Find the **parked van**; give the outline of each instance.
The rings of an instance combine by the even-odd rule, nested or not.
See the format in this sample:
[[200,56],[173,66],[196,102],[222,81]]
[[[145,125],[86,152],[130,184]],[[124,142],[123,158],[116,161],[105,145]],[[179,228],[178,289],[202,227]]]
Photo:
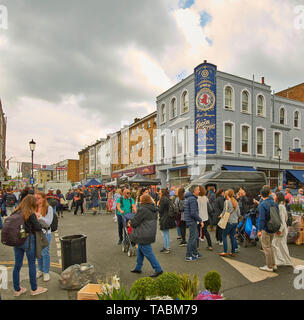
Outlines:
[[191,183],[187,188],[187,191],[191,185],[197,185],[204,186],[206,189],[210,186],[214,186],[216,190],[223,189],[225,190],[232,189],[237,192],[241,186],[247,189],[248,194],[251,193],[252,197],[256,197],[260,192],[263,186],[268,184],[266,176],[264,172],[254,171],[234,171],[218,170],[220,171],[205,172],[207,173],[194,180]]

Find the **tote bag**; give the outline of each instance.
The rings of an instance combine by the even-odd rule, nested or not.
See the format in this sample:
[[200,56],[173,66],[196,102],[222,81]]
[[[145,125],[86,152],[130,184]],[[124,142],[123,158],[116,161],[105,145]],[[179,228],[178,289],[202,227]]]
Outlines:
[[230,212],[228,212],[228,201],[226,201],[226,206],[224,215],[222,215],[220,221],[219,220],[218,225],[221,229],[225,230],[227,225],[228,220],[230,216]]

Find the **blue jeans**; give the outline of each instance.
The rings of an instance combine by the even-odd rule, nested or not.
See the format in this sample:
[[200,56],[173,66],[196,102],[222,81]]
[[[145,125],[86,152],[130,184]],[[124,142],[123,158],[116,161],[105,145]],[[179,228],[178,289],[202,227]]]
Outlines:
[[146,257],[149,261],[152,267],[155,271],[156,272],[160,272],[163,270],[162,269],[152,250],[151,244],[145,244],[147,245],[142,244],[138,244],[137,255],[137,264],[135,268],[137,270],[141,271],[142,269],[144,257]]
[[122,242],[123,242],[123,220],[121,215],[119,214],[117,214],[118,231],[119,237],[119,241]]
[[187,225],[189,228],[189,238],[187,246],[186,257],[190,257],[198,254],[197,245],[197,241],[199,236],[198,231],[197,222],[193,221],[195,222],[187,223]]
[[53,213],[56,214],[56,206],[52,207],[53,209]]
[[236,232],[237,224],[235,224],[227,223],[226,229],[224,229],[222,234],[223,238],[223,240],[224,252],[227,253],[228,249],[227,241],[227,237],[228,235],[230,236],[231,244],[231,253],[235,253],[235,249],[237,248],[237,243],[235,237]]
[[14,290],[16,291],[20,291],[20,271],[23,264],[24,253],[26,253],[27,259],[28,261],[29,273],[31,288],[33,291],[37,290],[36,271],[35,260],[36,262],[36,248],[35,237],[32,233],[30,236],[31,245],[30,250],[28,250],[29,246],[29,237],[26,241],[24,245],[18,247],[14,247],[15,261],[15,263],[13,271],[13,282]]
[[49,248],[51,240],[51,232],[50,234],[46,234],[46,236],[48,240],[49,245],[42,250],[41,257],[42,258],[38,259],[38,269],[44,273],[49,273],[50,269],[50,259]]
[[170,247],[170,241],[169,230],[162,230],[163,234],[163,239],[164,247],[165,249],[169,249]]

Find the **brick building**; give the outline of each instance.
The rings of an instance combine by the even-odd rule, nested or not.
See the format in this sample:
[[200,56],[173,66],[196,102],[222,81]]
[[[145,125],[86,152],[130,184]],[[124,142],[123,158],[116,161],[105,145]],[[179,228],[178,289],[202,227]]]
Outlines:
[[87,147],[79,152],[78,151],[79,159],[79,179],[78,181],[86,180],[87,176],[89,173],[89,147]]
[[71,183],[80,181],[79,180],[79,160],[69,159],[58,162],[59,163],[53,164],[53,180],[57,182],[71,182]]
[[278,96],[286,98],[293,100],[298,100],[296,101],[304,102],[304,83],[302,83],[297,85],[279,92],[275,94]]

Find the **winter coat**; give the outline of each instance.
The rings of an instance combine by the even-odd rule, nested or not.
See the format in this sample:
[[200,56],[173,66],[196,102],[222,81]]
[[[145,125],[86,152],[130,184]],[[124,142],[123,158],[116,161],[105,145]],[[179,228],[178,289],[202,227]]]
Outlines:
[[215,199],[213,204],[214,210],[214,215],[217,219],[217,223],[220,220],[219,215],[222,214],[224,207],[225,198],[221,195],[219,196]]
[[191,192],[187,192],[185,195],[184,213],[184,217],[187,224],[190,224],[194,222],[202,222],[202,220],[199,215],[198,198],[192,193]]
[[155,242],[157,229],[157,219],[158,209],[155,205],[151,204],[142,204],[139,208],[133,219],[131,219],[131,226],[133,229],[130,236],[130,241],[141,244],[150,244]]
[[160,230],[165,230],[172,229],[176,227],[175,219],[169,216],[168,211],[169,213],[169,203],[170,199],[167,197],[163,196],[160,201],[159,207],[160,225]]

